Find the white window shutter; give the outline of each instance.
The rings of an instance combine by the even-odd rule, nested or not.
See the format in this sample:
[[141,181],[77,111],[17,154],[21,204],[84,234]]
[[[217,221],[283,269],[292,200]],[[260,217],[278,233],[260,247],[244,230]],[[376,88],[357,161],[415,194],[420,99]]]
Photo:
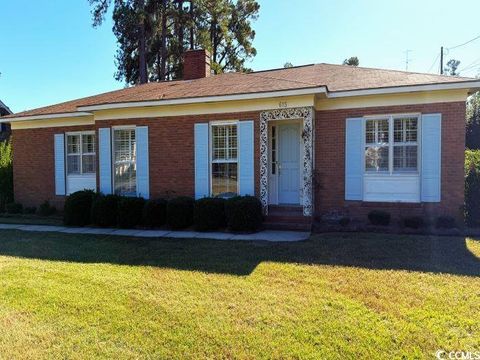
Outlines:
[[148,126],[140,126],[136,128],[136,147],[137,155],[136,153],[137,189],[137,193],[139,197],[143,197],[145,199],[149,199],[149,153]]
[[238,150],[239,164],[239,195],[249,195],[254,196],[254,121],[239,121],[239,146]]
[[345,156],[345,200],[363,200],[363,139],[363,118],[346,118],[346,133]]
[[65,165],[65,138],[64,134],[54,134],[54,151],[55,173],[55,195],[65,195],[66,193]]
[[440,202],[441,198],[441,124],[441,114],[427,114],[422,115],[421,124],[421,202]]
[[110,128],[100,128],[99,131],[98,141],[99,145],[99,173],[100,191],[104,194],[112,194],[112,166],[111,143],[111,132]]
[[194,125],[194,143],[195,181],[195,199],[199,199],[204,197],[208,197],[210,193],[209,184],[209,125],[206,123],[198,123]]

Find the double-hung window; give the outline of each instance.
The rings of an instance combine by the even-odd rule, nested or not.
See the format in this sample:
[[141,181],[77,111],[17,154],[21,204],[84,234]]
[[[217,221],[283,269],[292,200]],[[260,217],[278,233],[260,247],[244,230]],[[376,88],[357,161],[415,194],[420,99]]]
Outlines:
[[370,174],[380,173],[387,174],[418,173],[418,140],[419,136],[418,132],[419,124],[418,116],[387,116],[385,117],[373,118],[365,120],[365,173]]
[[131,196],[137,196],[136,171],[136,143],[135,128],[131,128],[114,128],[113,133],[113,152],[114,174],[114,193],[118,195]]
[[96,158],[95,135],[92,131],[87,133],[77,133],[67,134],[67,175],[87,175],[96,173]]
[[227,197],[231,197],[238,194],[238,133],[236,123],[226,123],[222,124],[211,124],[211,190],[212,196]]

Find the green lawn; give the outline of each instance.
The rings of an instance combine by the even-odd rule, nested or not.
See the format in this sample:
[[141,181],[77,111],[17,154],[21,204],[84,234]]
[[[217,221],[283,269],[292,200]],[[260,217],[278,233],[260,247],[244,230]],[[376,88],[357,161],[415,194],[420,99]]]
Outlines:
[[118,358],[345,358],[432,358],[436,349],[480,351],[480,240],[459,238],[354,234],[335,234],[314,236],[310,241],[287,244],[193,240],[148,239],[8,231],[0,231],[0,358]]
[[2,213],[0,216],[0,223],[5,224],[44,225],[63,226],[63,217],[59,215],[49,216],[39,216],[32,214],[33,215],[23,214],[8,214]]

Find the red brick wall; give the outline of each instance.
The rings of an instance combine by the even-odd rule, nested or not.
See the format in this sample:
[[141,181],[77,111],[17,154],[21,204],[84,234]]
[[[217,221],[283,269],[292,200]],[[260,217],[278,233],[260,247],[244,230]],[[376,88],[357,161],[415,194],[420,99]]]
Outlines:
[[[13,143],[13,160],[14,190],[15,201],[21,203],[25,206],[37,206],[46,200],[60,208],[63,206],[64,196],[55,196],[54,161],[54,134],[70,131],[78,131],[79,127],[65,127],[61,128],[56,127],[52,128],[15,130],[12,135]],[[93,130],[93,126],[85,126],[80,130]]]
[[[363,217],[373,209],[386,209],[396,216],[411,214],[427,215],[436,216],[440,214],[448,214],[454,216],[460,216],[460,209],[463,204],[464,194],[464,160],[465,138],[465,115],[466,107],[464,102],[384,107],[321,111],[316,111],[316,131],[315,166],[317,171],[320,186],[316,189],[316,211],[320,214],[334,210],[340,210],[348,212],[351,216]],[[345,119],[351,117],[361,117],[367,115],[401,113],[404,112],[442,113],[442,148],[441,203],[412,204],[368,203],[344,200],[345,144]]]
[[[41,129],[14,130],[13,135],[14,157],[14,184],[15,200],[26,206],[37,206],[45,200],[49,200],[59,208],[63,206],[64,196],[55,196],[54,169],[54,134],[70,131],[97,130],[104,127],[127,125],[147,125],[149,129],[150,193],[152,198],[163,196],[168,192],[172,192],[178,195],[194,196],[194,123],[224,120],[255,120],[255,178],[259,178],[259,112],[249,112],[245,113],[236,113],[212,115],[185,116],[127,120],[101,121],[96,122],[95,126],[81,127],[61,127]],[[259,184],[256,180],[256,192],[258,193]]]
[[[167,192],[173,192],[178,195],[194,196],[194,123],[225,120],[254,120],[255,152],[255,176],[258,180],[259,166],[259,120],[260,114],[256,111],[246,113],[214,114],[207,115],[169,117],[148,119],[97,121],[95,125],[97,129],[104,127],[127,125],[149,125],[149,157],[150,197],[164,196]],[[258,193],[258,181],[256,181],[256,192]]]
[[[372,209],[386,208],[395,215],[410,214],[414,213],[431,215],[446,214],[458,215],[463,202],[463,166],[465,138],[464,120],[465,116],[465,102],[387,107],[324,111],[316,111],[316,126],[315,165],[320,185],[315,192],[315,200],[316,212],[320,214],[333,210],[347,210],[353,217],[363,217]],[[344,200],[344,176],[345,118],[377,114],[401,113],[402,112],[442,113],[442,199],[440,203],[420,204],[365,203]],[[174,192],[178,195],[194,196],[194,149],[193,136],[195,123],[219,120],[254,120],[255,152],[255,180],[256,194],[259,195],[259,112],[170,117],[127,120],[99,121],[92,127],[80,127],[13,130],[15,199],[26,206],[38,206],[42,201],[49,200],[61,208],[64,197],[54,196],[54,134],[69,131],[88,130],[121,125],[149,125],[150,183],[151,197],[163,196],[168,192]]]

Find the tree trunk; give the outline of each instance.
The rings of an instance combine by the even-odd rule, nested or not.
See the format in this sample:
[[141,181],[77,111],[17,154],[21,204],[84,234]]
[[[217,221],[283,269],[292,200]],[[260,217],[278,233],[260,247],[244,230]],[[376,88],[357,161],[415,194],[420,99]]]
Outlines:
[[191,23],[190,30],[190,50],[193,50],[194,48],[194,30],[195,26],[194,11],[194,0],[191,0],[190,3],[190,19]]
[[167,49],[166,50],[167,43],[167,7],[167,0],[162,0],[162,17],[161,22],[162,20],[161,47],[161,58],[160,75],[160,79],[158,80],[162,81],[166,80],[166,71]]
[[181,54],[183,54],[184,50],[184,12],[183,10],[184,0],[180,0],[178,1],[179,11],[179,17],[178,32],[179,52]]
[[145,13],[144,15],[145,0],[138,0],[138,10],[141,14],[140,13],[139,32],[138,30],[139,36],[139,78],[140,84],[144,84],[148,82],[147,70],[146,57],[146,45],[145,22]]
[[212,55],[211,53],[213,63],[216,63],[217,57],[217,20],[214,18],[211,23],[210,29],[210,33],[212,49]]

